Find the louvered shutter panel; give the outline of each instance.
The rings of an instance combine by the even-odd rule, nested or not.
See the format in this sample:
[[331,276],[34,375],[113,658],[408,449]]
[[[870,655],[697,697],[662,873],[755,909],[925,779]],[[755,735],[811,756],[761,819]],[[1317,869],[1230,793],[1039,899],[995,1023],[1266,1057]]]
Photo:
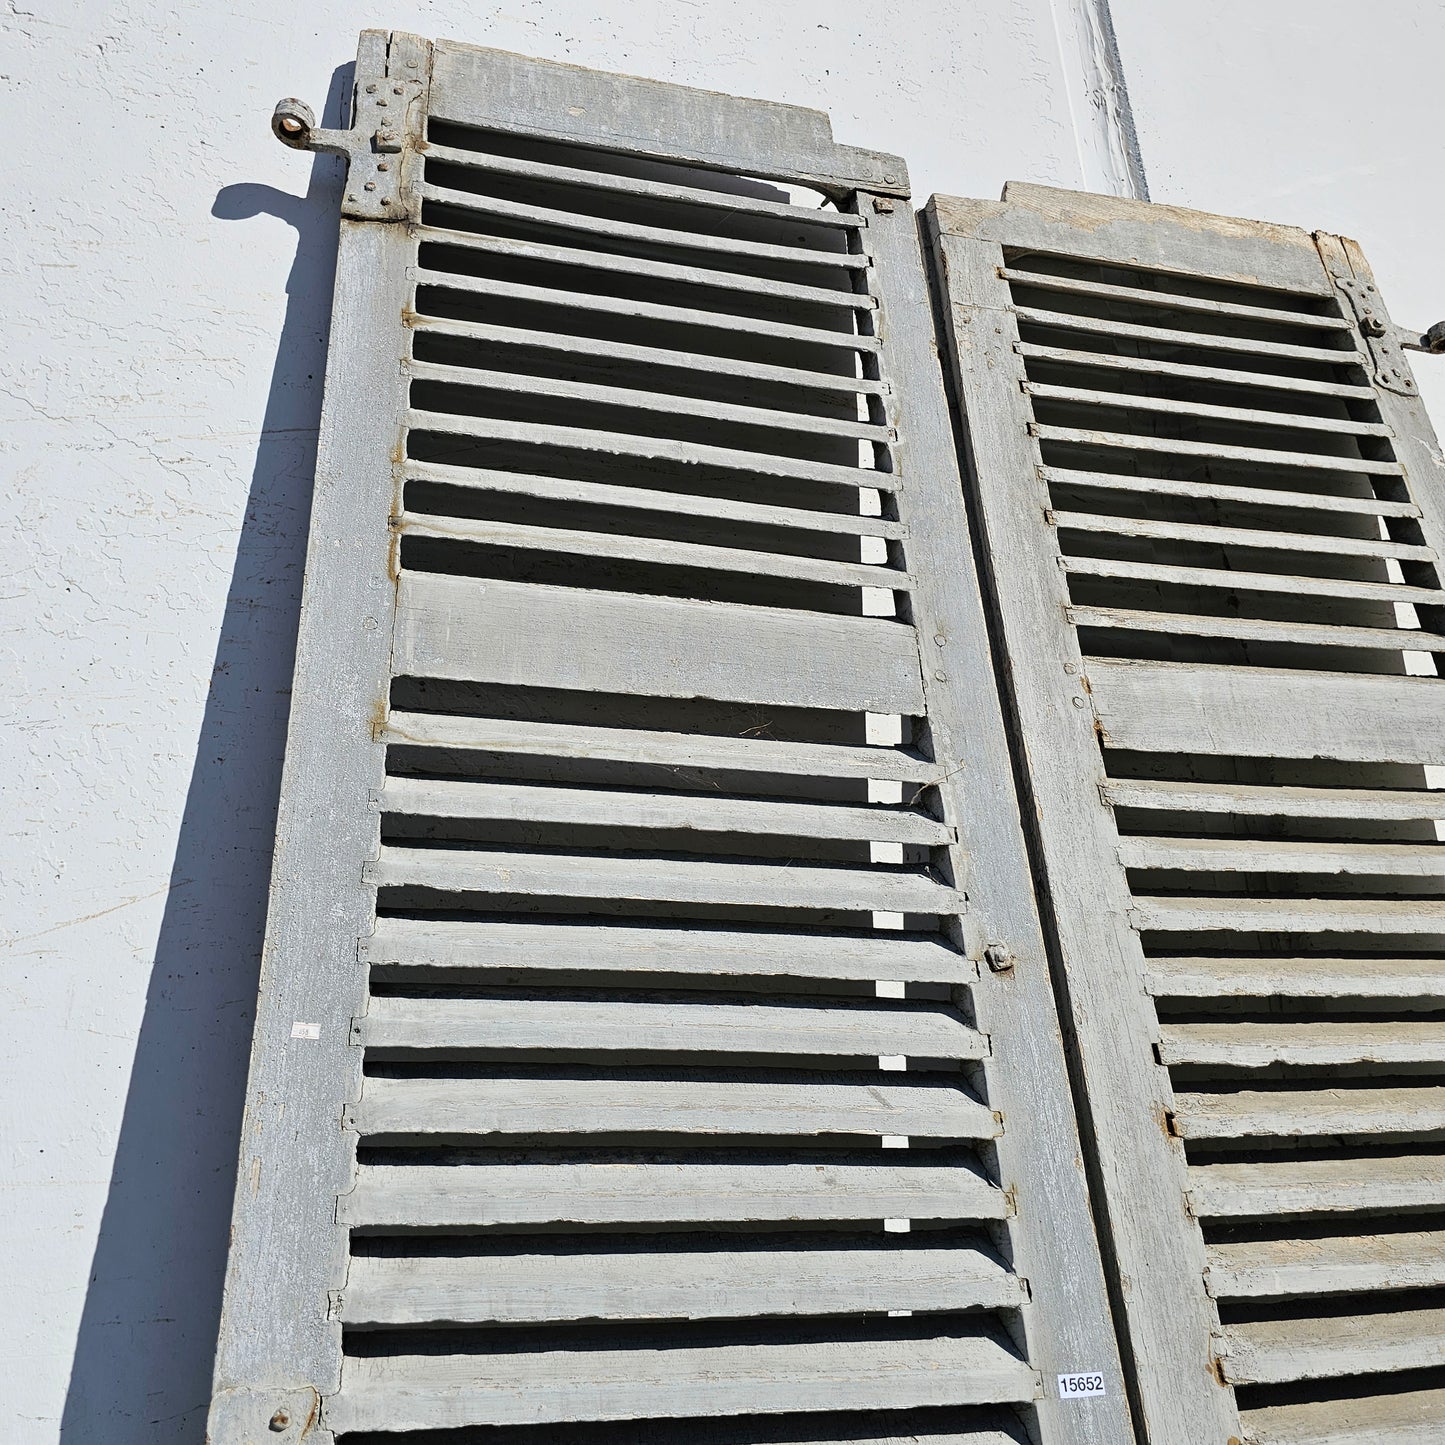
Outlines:
[[[213,1445],[266,1440],[550,1442],[1118,1443],[1130,1426],[966,531],[924,271],[901,162],[834,144],[821,114],[372,32],[361,43],[353,139],[312,136],[351,158],[283,803],[211,1426]],[[294,106],[277,121],[283,135],[308,134]]]
[[1445,730],[1442,473],[1439,451],[1368,268],[1353,242],[1276,226],[1030,186],[1009,186],[1001,204],[936,199],[929,218],[966,429],[967,452],[1090,1119],[1093,1150],[1150,1441],[1372,1442],[1432,1439],[1445,1432],[1444,1232],[1445,904],[1442,900]]

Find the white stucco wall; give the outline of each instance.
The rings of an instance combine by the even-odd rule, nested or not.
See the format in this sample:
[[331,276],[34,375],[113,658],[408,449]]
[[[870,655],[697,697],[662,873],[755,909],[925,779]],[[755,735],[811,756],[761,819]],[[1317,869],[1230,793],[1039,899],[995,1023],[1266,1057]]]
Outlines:
[[[9,485],[0,638],[9,683],[0,710],[5,820],[0,856],[0,1440],[36,1445],[167,1445],[200,1440],[223,1262],[289,679],[335,239],[336,163],[287,153],[268,134],[270,107],[283,94],[336,105],[335,69],[350,60],[360,24],[379,24],[830,110],[838,138],[907,155],[918,190],[993,195],[1009,176],[1070,186],[1113,184],[1079,23],[1080,0],[627,0],[403,3],[364,12],[332,0],[300,6],[15,0],[2,23],[10,178],[0,195],[6,218],[0,448]],[[1156,197],[1345,229],[1365,241],[1400,315],[1435,320],[1434,244],[1441,137],[1430,132],[1431,66],[1441,51],[1439,4],[1215,3],[1115,1],[1124,61]]]

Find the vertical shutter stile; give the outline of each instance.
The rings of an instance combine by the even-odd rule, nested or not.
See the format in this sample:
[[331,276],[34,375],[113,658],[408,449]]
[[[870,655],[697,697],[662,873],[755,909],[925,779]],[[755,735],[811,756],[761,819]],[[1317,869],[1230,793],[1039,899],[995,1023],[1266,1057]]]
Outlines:
[[[368,31],[358,67],[351,155],[298,665],[209,1440],[615,1445],[628,1441],[1117,1445],[1131,1433],[967,535],[922,263],[901,161],[835,144],[822,114]],[[395,96],[426,115],[424,139],[372,114]],[[1060,1399],[1063,1373],[1099,1375],[1103,1398]]]
[[1445,1216],[1440,1074],[1445,1056],[1445,901],[1439,769],[1445,760],[1441,454],[1369,271],[1354,242],[1280,226],[1013,184],[998,204],[935,197],[927,215],[965,431],[964,446],[1050,913],[1100,1207],[1147,1438],[1156,1445],[1237,1439],[1256,1445],[1354,1445],[1434,1438],[1445,1419],[1445,1318],[1440,1225]]

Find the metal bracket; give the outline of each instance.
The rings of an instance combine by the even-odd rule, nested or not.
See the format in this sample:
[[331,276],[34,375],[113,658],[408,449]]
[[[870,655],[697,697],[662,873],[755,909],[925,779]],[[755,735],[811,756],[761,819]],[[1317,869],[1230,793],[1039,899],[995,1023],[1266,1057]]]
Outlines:
[[389,222],[419,219],[418,176],[430,77],[430,45],[408,34],[364,31],[357,59],[350,129],[318,129],[312,108],[292,97],[277,102],[270,125],[277,138],[289,148],[340,155],[347,160],[349,170],[340,214],[351,219]]
[[1372,283],[1335,273],[1332,277],[1335,286],[1349,301],[1359,329],[1369,351],[1376,385],[1406,396],[1417,396],[1418,389],[1403,353],[1405,348],[1424,350],[1432,349],[1419,334],[1412,343],[1411,335],[1396,327],[1386,313],[1377,289]]

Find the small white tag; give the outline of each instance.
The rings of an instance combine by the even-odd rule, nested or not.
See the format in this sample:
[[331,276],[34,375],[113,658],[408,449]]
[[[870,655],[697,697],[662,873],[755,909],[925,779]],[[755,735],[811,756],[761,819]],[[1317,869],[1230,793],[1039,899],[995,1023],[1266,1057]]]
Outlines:
[[1106,1396],[1105,1380],[1101,1372],[1081,1372],[1069,1374],[1061,1374],[1057,1376],[1059,1396],[1062,1399],[1097,1398]]
[[886,1149],[907,1149],[910,1145],[909,1136],[882,1135],[881,1140],[881,1148]]
[[899,1055],[884,1055],[879,1057],[879,1068],[883,1071],[904,1071],[907,1067],[907,1056]]
[[884,1218],[884,1231],[900,1233],[911,1232],[911,1220],[906,1218]]
[[320,1027],[319,1023],[295,1021],[292,1026],[290,1036],[293,1039],[317,1041],[320,1037]]

